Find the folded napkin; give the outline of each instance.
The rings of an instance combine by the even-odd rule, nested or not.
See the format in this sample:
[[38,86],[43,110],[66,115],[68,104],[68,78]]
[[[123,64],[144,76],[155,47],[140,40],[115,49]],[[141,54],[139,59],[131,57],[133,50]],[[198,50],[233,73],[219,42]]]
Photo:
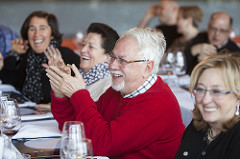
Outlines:
[[48,112],[48,113],[36,115],[37,114],[31,115],[25,115],[21,116],[21,120],[24,121],[34,120],[45,119],[54,118],[51,112]]
[[4,146],[4,139],[1,135],[0,137],[0,159],[2,159]]
[[61,136],[61,133],[57,127],[49,126],[32,125],[25,125],[21,127],[17,134],[13,136],[13,139],[22,138],[33,138],[44,137]]
[[186,75],[179,77],[179,85],[182,86],[189,86],[190,82],[190,76],[189,75]]
[[2,90],[2,92],[15,92],[16,90],[12,85],[6,84],[0,84],[0,90]]
[[17,105],[20,107],[35,107],[36,103],[29,101],[25,102]]
[[1,136],[0,137],[0,159],[17,159],[17,155],[15,151],[11,150],[5,146],[4,147],[6,139],[7,138],[5,138]]

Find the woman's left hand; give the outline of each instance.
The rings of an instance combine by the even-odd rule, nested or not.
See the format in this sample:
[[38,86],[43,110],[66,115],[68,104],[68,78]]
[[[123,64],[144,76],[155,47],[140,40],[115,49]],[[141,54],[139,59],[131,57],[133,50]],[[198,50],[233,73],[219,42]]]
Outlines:
[[50,79],[50,82],[55,88],[59,90],[65,95],[70,98],[72,95],[72,94],[81,89],[85,89],[85,83],[83,79],[81,74],[80,74],[78,69],[73,63],[72,68],[72,69],[75,74],[75,76],[74,77],[70,75],[65,72],[64,72],[57,67],[55,66],[50,66],[47,70],[46,68],[47,75]]
[[0,51],[0,69],[1,71],[4,66],[4,60],[2,55]]

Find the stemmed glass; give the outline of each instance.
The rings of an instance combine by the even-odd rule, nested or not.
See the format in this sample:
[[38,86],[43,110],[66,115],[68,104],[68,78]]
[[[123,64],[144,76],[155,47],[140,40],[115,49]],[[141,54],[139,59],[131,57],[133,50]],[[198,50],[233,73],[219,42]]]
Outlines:
[[179,51],[178,51],[175,56],[175,60],[174,64],[175,62],[174,68],[175,66],[174,73],[175,74],[178,76],[184,75],[186,73],[186,69],[185,58],[183,54],[183,52]]
[[[11,145],[11,141],[12,137],[13,136],[17,133],[20,128],[21,122],[21,118],[20,113],[17,102],[15,99],[11,98],[6,98],[3,100],[1,100],[0,118],[0,119],[2,127],[2,132],[9,137],[10,144]],[[10,148],[12,147],[10,146]]]
[[63,127],[61,145],[61,149],[60,151],[61,159],[75,159],[88,158],[92,158],[93,154],[92,143],[91,145],[91,140],[86,138],[84,128],[83,123],[78,121],[67,121],[69,122],[65,122]]

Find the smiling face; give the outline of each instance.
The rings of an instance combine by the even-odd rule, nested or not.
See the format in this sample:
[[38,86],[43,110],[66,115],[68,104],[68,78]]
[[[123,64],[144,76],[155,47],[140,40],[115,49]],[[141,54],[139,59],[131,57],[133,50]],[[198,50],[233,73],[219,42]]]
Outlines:
[[86,37],[83,40],[82,45],[82,49],[80,53],[81,57],[80,58],[81,60],[80,67],[84,72],[85,73],[89,71],[92,67],[98,64],[100,64],[104,62],[107,62],[107,56],[104,49],[103,50],[102,45],[103,41],[101,35],[96,33],[88,33]]
[[[148,62],[141,62],[129,63],[124,65],[117,62],[117,60],[115,60],[111,62],[110,61],[109,66],[112,77],[112,85],[113,89],[119,91],[124,95],[131,93],[134,91],[144,83],[147,78],[151,75],[151,70],[147,69]],[[113,50],[113,54],[117,57],[115,58],[120,58],[124,59],[128,61],[141,60],[140,56],[136,54],[140,51],[138,45],[137,40],[133,38],[128,37],[124,37],[117,41],[117,42]]]
[[28,39],[29,43],[33,50],[37,53],[42,53],[46,50],[49,45],[52,38],[54,38],[50,35],[52,34],[51,28],[48,24],[47,20],[44,18],[37,17],[33,17],[30,22],[29,24],[28,35]]
[[[199,109],[202,115],[204,120],[211,125],[220,125],[233,117],[235,112],[236,112],[236,107],[238,103],[237,97],[233,94],[228,94],[224,95],[219,99],[217,99],[213,97],[208,93],[210,92],[206,92],[206,94],[201,98],[196,98],[196,102]],[[231,91],[225,85],[223,80],[223,76],[220,70],[216,68],[210,68],[208,69],[207,69],[201,74],[197,84],[197,87],[208,90],[218,90]]]

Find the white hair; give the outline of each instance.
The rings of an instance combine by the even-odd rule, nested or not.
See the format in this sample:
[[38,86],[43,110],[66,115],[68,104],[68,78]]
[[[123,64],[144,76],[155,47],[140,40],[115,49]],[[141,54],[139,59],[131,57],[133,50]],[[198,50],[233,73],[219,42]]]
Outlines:
[[158,32],[154,29],[146,28],[145,29],[139,28],[133,28],[124,33],[124,34],[120,39],[124,37],[132,37],[136,39],[139,45],[140,50],[137,54],[145,60],[154,61],[154,66],[152,72],[152,74],[157,74],[159,68],[159,64],[164,53],[166,49],[166,42],[164,37],[162,33]]

